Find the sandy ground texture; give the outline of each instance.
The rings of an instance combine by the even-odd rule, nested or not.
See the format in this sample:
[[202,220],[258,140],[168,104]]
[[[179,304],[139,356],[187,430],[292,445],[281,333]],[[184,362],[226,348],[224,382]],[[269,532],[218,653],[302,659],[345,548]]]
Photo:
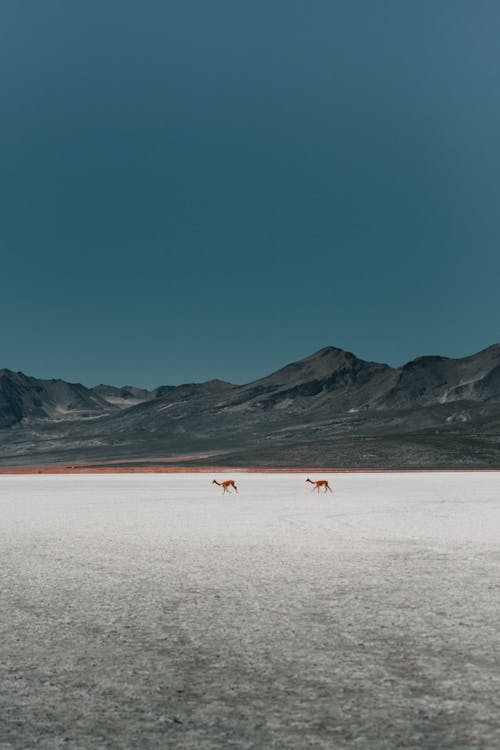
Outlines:
[[238,481],[240,494],[227,496],[204,474],[0,476],[0,750],[199,748],[277,748],[285,750],[352,748],[366,750],[500,747],[500,473],[435,473],[431,474],[342,474],[330,477],[335,493],[315,495],[300,475],[225,475]]

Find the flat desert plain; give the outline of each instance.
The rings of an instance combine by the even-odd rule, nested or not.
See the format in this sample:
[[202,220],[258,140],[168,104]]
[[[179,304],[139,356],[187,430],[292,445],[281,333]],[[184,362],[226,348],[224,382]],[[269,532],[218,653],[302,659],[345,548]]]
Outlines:
[[500,473],[352,474],[328,475],[334,494],[315,494],[300,474],[218,474],[217,479],[235,478],[240,494],[223,495],[210,474],[6,475],[0,476],[0,750],[27,749],[272,748],[284,749],[499,748],[500,740]]

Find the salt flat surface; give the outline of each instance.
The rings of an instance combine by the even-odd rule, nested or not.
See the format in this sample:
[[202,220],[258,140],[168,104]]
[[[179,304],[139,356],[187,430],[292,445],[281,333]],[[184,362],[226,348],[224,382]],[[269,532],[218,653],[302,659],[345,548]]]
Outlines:
[[207,474],[0,476],[0,749],[75,748],[281,748],[288,750],[311,748],[500,748],[500,473],[356,474],[329,475],[335,493],[314,495],[301,474],[232,474],[217,476],[237,480],[241,494],[224,497]]

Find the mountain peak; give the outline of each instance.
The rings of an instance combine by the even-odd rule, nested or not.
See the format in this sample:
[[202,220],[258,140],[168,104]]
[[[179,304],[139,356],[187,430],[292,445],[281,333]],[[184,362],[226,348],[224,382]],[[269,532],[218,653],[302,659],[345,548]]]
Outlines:
[[[329,353],[341,353],[346,351],[338,347],[336,347],[332,345],[327,345],[319,350],[314,354],[319,355],[323,355]],[[310,355],[313,356],[315,355]]]
[[350,357],[356,357],[353,353],[348,351],[341,348],[329,345],[322,348],[316,352],[308,356],[313,357],[319,357],[331,355],[344,355]]
[[310,355],[309,355],[295,363],[297,365],[315,363],[329,363],[335,366],[336,363],[363,362],[351,352],[332,346],[326,346]]
[[401,369],[404,371],[411,370],[415,368],[422,367],[431,366],[440,363],[449,361],[449,358],[437,355],[424,355],[415,358],[404,364]]

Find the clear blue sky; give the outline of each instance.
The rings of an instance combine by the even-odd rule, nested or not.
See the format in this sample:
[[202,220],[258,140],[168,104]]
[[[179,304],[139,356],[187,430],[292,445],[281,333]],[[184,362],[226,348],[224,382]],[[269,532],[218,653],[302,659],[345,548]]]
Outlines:
[[219,378],[244,383],[331,343],[366,358],[398,365],[420,354],[466,355],[500,340],[500,146],[500,4],[494,0],[343,0],[84,0],[3,0],[0,6],[0,221],[2,342],[0,365],[40,377],[58,377],[91,385],[101,382],[144,386]]

